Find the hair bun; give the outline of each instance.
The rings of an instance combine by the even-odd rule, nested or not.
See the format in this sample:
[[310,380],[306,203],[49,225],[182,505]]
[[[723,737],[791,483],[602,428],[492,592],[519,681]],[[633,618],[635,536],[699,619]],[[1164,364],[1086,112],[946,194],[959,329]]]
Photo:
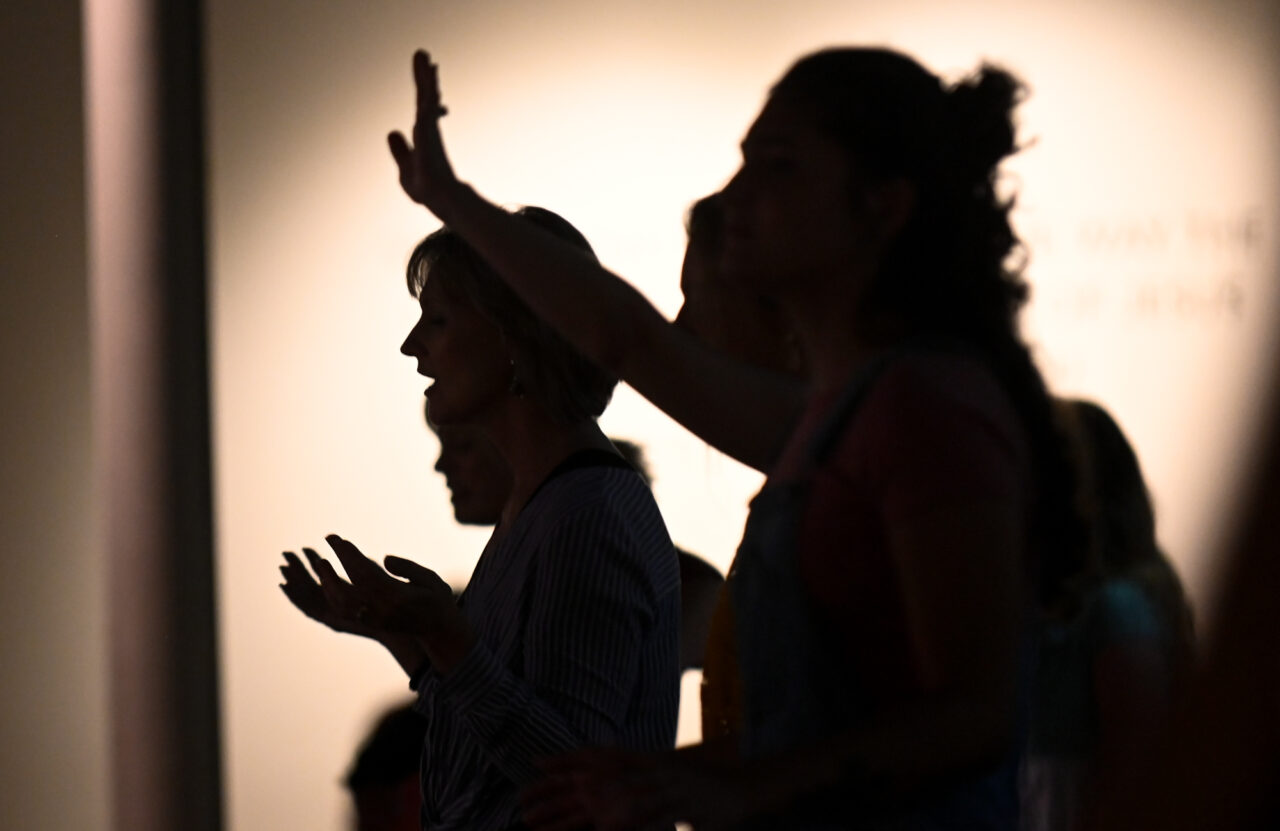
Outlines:
[[1000,162],[1017,150],[1015,125],[1012,112],[1024,96],[1024,87],[1018,79],[1006,70],[984,63],[978,71],[950,87],[947,97],[954,140],[951,163],[956,174],[975,185],[990,180]]

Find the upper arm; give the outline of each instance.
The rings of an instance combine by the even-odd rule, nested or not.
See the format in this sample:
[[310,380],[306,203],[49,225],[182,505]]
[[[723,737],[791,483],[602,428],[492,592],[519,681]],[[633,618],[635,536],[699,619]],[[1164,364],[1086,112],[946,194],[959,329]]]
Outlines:
[[958,694],[988,704],[980,712],[997,719],[1013,710],[1022,619],[1021,522],[1003,501],[991,498],[962,502],[917,515],[912,522],[892,526],[888,543],[900,577],[908,632],[914,650],[915,668],[924,690]]
[[905,390],[884,415],[889,426],[879,449],[878,483],[889,553],[899,578],[904,612],[918,678],[924,688],[968,700],[974,718],[989,726],[994,741],[1011,737],[1024,626],[1027,530],[1027,465],[1016,422],[997,397],[989,407],[960,404],[927,388]]
[[782,447],[800,407],[803,391],[799,381],[747,366],[713,350],[667,321],[635,288],[603,267],[595,258],[532,223],[521,220],[468,190],[453,208],[449,221],[536,313],[589,358],[615,373],[670,416],[713,446],[759,470],[769,466]]

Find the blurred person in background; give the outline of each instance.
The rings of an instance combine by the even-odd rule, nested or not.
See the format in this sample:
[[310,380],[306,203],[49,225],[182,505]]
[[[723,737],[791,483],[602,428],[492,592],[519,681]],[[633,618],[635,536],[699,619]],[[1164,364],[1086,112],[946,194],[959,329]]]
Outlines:
[[356,816],[355,831],[419,831],[421,807],[419,776],[419,758],[426,729],[426,719],[414,710],[412,702],[406,702],[383,713],[372,730],[362,741],[345,783],[353,798]]
[[1021,774],[1023,831],[1080,831],[1095,799],[1099,777],[1109,770],[1144,764],[1152,750],[1152,743],[1193,667],[1192,616],[1179,578],[1157,543],[1155,515],[1137,456],[1119,426],[1103,408],[1091,401],[1058,400],[1058,409],[1074,449],[1079,475],[1079,504],[1088,526],[1087,551],[1080,575],[1062,582],[1060,594],[1046,604],[1041,628],[1028,749]]

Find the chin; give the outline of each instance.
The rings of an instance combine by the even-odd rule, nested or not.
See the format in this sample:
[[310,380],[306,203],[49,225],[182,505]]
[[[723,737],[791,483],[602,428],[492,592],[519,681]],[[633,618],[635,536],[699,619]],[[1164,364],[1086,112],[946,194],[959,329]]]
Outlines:
[[454,512],[455,522],[461,525],[470,526],[483,526],[494,525],[495,521],[491,518],[486,516],[475,510],[460,509],[455,507]]

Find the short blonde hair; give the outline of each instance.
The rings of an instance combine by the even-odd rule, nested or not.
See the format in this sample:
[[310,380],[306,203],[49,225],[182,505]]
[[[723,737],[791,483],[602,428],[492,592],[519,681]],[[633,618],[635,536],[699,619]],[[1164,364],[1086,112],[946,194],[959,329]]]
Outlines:
[[[410,294],[419,298],[429,275],[441,280],[448,296],[469,302],[498,327],[512,354],[514,376],[523,391],[539,400],[556,420],[567,425],[597,418],[607,407],[618,379],[586,357],[531,311],[471,246],[446,226],[425,237],[413,250],[405,273]],[[514,215],[577,247],[594,260],[595,254],[585,237],[565,219],[544,208],[529,206],[516,211]]]

